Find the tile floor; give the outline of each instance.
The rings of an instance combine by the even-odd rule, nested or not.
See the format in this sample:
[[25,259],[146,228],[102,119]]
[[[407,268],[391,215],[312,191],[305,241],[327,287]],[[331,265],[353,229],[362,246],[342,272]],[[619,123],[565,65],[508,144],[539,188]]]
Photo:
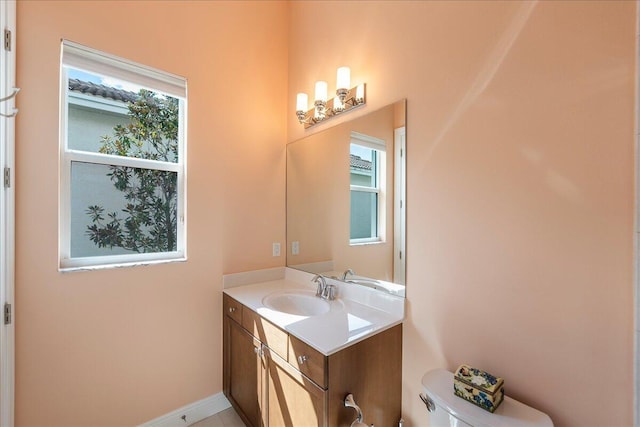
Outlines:
[[245,425],[237,414],[232,407],[229,408],[203,420],[191,425],[191,427],[245,427]]

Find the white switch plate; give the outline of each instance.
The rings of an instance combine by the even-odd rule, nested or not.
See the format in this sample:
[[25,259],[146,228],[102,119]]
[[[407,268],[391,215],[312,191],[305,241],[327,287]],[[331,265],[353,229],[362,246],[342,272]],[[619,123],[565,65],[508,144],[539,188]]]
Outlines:
[[281,248],[280,243],[273,243],[272,254],[274,257],[279,256],[280,256],[280,252]]
[[299,253],[299,243],[298,241],[294,241],[293,243],[292,241],[292,245],[291,249],[292,255],[298,255]]

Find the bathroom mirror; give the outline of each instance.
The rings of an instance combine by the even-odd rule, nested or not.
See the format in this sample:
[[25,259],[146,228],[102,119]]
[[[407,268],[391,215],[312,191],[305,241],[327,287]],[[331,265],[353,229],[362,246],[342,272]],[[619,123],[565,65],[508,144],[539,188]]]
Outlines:
[[287,145],[287,266],[293,268],[387,291],[404,297],[406,251],[405,247],[406,225],[405,213],[406,199],[405,179],[406,163],[406,99],[293,142]]

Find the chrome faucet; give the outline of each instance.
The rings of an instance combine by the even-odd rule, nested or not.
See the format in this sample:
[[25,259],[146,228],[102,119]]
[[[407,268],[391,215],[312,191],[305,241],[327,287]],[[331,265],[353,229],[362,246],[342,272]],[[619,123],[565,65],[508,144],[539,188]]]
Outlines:
[[316,296],[318,297],[322,297],[322,296],[326,291],[327,284],[325,279],[323,276],[319,275],[315,275],[312,280],[313,283],[314,281],[317,285]]
[[343,273],[342,278],[342,280],[345,281],[347,280],[347,275],[352,275],[352,276],[356,274],[352,269],[348,269]]
[[336,295],[335,296],[335,291],[336,287],[332,284],[327,284],[325,278],[321,275],[315,275],[312,280],[314,282],[317,284],[316,296],[326,300],[334,300]]

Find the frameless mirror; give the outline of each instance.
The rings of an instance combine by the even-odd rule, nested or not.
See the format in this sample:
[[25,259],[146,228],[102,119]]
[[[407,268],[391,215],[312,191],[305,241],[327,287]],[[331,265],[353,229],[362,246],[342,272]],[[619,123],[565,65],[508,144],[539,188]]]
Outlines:
[[405,247],[406,163],[406,99],[288,144],[287,151],[287,266],[404,296],[406,251]]

